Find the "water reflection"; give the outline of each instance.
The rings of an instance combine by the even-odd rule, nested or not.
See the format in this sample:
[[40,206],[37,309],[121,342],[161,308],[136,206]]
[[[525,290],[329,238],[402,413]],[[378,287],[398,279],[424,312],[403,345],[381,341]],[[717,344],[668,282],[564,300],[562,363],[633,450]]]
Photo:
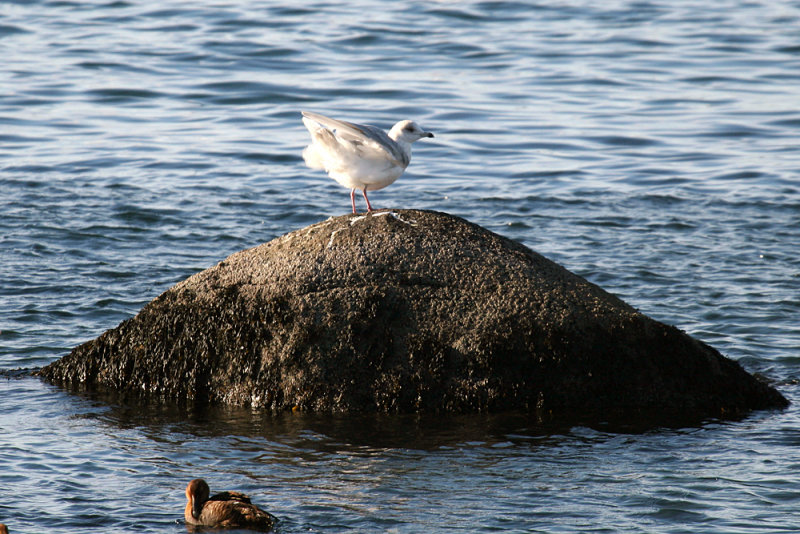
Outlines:
[[203,439],[226,438],[263,438],[274,444],[284,444],[296,450],[312,450],[323,453],[389,449],[408,449],[427,451],[456,446],[472,445],[481,447],[528,443],[537,446],[558,442],[558,437],[572,434],[576,427],[590,428],[602,435],[643,433],[684,428],[697,428],[715,420],[675,419],[666,425],[655,426],[646,418],[635,420],[611,419],[599,422],[593,420],[584,424],[563,424],[557,421],[544,421],[532,414],[516,412],[469,414],[311,414],[298,411],[275,413],[264,410],[139,396],[121,392],[89,390],[82,386],[69,391],[97,408],[80,416],[123,429],[138,429],[154,439],[172,440],[174,436],[184,434]]

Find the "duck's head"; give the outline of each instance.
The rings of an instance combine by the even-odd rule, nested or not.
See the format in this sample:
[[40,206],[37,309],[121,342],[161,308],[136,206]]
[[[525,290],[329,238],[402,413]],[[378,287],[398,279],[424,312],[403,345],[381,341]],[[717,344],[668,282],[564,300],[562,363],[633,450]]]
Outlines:
[[191,509],[192,518],[199,519],[204,503],[209,499],[210,493],[210,489],[207,483],[201,479],[194,479],[187,485],[185,493]]

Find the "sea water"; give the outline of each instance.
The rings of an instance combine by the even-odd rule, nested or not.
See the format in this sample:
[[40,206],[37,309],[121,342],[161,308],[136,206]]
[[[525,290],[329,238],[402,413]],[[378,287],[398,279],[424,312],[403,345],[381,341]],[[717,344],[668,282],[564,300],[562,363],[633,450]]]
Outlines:
[[[800,144],[800,5],[795,1],[619,1],[236,2],[64,1],[11,1],[0,5],[0,520],[13,532],[183,532],[184,487],[191,478],[204,477],[214,490],[238,489],[282,519],[279,532],[788,532],[800,530]],[[394,185],[370,195],[374,207],[435,209],[458,215],[525,244],[624,299],[646,314],[687,331],[772,382],[794,403],[787,410],[758,412],[736,422],[709,421],[693,428],[540,427],[522,414],[328,417],[173,404],[146,404],[59,389],[29,374],[116,325],[174,284],[240,250],[351,209],[347,190],[301,161],[308,135],[299,118],[302,109],[388,129],[395,121],[411,117],[437,136],[415,144],[411,167]]]

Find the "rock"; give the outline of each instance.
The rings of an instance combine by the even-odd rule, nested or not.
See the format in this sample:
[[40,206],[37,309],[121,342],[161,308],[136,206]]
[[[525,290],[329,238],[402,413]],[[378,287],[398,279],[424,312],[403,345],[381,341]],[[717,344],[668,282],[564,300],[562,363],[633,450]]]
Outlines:
[[238,253],[174,286],[143,308],[139,314],[41,370],[40,375],[54,382],[280,410],[299,409],[316,412],[458,412],[522,410],[544,417],[586,421],[645,417],[657,424],[673,418],[737,417],[751,410],[787,406],[786,398],[707,345],[675,328],[650,319],[616,297],[527,248],[462,219],[438,212],[402,210],[336,217]]

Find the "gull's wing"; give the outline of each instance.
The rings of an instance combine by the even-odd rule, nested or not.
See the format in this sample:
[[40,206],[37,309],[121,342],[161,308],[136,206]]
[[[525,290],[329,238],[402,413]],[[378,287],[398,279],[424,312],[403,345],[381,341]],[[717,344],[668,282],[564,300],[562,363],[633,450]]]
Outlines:
[[302,111],[303,116],[316,122],[328,129],[333,130],[338,137],[357,145],[368,144],[374,148],[383,151],[395,163],[405,168],[409,163],[408,155],[401,149],[399,145],[382,130],[376,127],[368,125],[361,125],[330,118],[314,112]]

